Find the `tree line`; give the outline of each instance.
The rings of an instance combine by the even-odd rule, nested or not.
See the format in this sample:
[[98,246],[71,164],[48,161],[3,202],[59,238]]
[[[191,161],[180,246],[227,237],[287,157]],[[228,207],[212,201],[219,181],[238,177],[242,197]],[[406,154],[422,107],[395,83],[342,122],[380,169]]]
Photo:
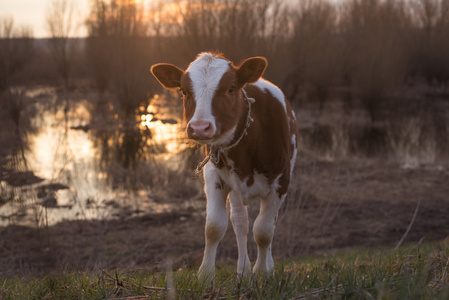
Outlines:
[[31,81],[59,82],[67,88],[79,79],[87,79],[100,92],[113,92],[124,115],[129,117],[154,94],[160,92],[158,86],[149,76],[149,67],[156,62],[171,62],[184,67],[200,52],[208,50],[220,51],[236,63],[253,54],[267,57],[270,65],[265,76],[283,88],[289,98],[298,101],[299,95],[318,103],[321,110],[337,88],[346,90],[359,99],[375,121],[377,108],[388,95],[401,88],[419,83],[431,87],[448,85],[449,77],[449,0],[344,0],[340,1],[312,0],[185,0],[139,2],[128,0],[91,0],[88,14],[83,23],[88,33],[86,38],[75,43],[71,42],[71,20],[73,16],[69,0],[53,0],[46,16],[49,37],[46,47],[37,47],[30,30],[25,27],[13,27],[13,20],[4,17],[0,21],[0,89],[4,91],[10,86]]

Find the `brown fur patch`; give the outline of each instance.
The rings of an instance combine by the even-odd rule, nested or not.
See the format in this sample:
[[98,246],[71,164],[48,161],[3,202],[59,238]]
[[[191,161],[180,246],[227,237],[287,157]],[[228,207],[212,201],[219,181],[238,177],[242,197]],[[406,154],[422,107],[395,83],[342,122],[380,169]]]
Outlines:
[[220,241],[224,233],[224,232],[217,224],[213,223],[207,223],[205,229],[205,235],[208,243],[214,243]]
[[252,175],[249,175],[249,177],[247,181],[247,187],[249,187],[253,185],[254,183],[254,174],[250,174]]
[[225,187],[225,183],[220,179],[221,180],[215,183],[215,188],[218,189],[223,190]]
[[185,123],[188,123],[193,116],[195,111],[196,105],[194,98],[191,81],[189,74],[185,73],[181,78],[181,87],[184,91],[185,95],[183,95],[183,108],[184,106],[183,118]]
[[[245,107],[245,103],[242,98],[242,96],[236,86],[235,70],[231,68],[229,71],[224,74],[219,84],[212,103],[212,112],[215,118],[217,134],[224,134],[239,124],[239,123],[245,116],[246,112]],[[231,93],[230,90],[234,90]]]
[[254,238],[257,244],[260,248],[266,249],[271,244],[272,240],[272,236],[268,234],[262,233],[258,233],[254,235]]
[[288,189],[290,165],[290,159],[292,155],[290,124],[282,104],[272,96],[269,92],[265,92],[252,85],[248,85],[245,89],[250,97],[256,98],[256,102],[252,106],[252,116],[254,121],[248,129],[248,135],[243,138],[237,147],[230,149],[227,157],[231,159],[236,167],[236,172],[242,182],[247,177],[253,175],[254,171],[267,177],[270,184],[281,174],[285,174],[285,179],[281,184],[280,190]]

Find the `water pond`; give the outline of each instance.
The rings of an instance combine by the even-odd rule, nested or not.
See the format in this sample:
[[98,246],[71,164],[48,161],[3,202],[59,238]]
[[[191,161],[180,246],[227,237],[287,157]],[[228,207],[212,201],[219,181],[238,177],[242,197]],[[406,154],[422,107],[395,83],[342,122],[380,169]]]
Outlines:
[[25,225],[32,226],[53,225],[62,220],[85,219],[107,219],[123,214],[133,215],[151,211],[155,213],[171,210],[171,205],[161,200],[157,193],[158,187],[163,186],[170,177],[177,173],[186,160],[186,154],[191,152],[185,141],[180,120],[180,105],[169,95],[154,96],[145,106],[140,106],[135,116],[124,121],[106,95],[100,96],[92,92],[62,93],[52,88],[40,87],[26,92],[22,99],[21,122],[15,132],[10,135],[14,145],[12,153],[6,157],[0,184],[0,225]]

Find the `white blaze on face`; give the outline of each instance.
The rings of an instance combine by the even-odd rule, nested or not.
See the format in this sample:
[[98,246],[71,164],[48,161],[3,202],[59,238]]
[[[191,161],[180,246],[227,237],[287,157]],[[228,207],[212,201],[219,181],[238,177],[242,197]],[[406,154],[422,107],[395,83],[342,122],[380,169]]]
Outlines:
[[195,111],[193,116],[189,123],[200,121],[207,121],[212,123],[214,133],[216,129],[215,119],[212,112],[212,100],[222,77],[225,72],[229,70],[231,64],[227,60],[216,57],[209,53],[201,53],[194,62],[192,62],[186,72],[189,76],[192,84],[193,92],[196,105]]

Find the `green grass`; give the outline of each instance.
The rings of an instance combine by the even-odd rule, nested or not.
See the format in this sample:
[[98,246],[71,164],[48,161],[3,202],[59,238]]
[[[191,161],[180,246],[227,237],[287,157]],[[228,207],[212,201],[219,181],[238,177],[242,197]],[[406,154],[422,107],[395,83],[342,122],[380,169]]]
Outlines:
[[63,272],[36,278],[6,278],[0,280],[0,299],[157,299],[161,298],[166,299],[449,299],[449,248],[436,244],[403,247],[398,250],[384,249],[362,249],[343,252],[327,257],[311,257],[278,262],[275,275],[264,278],[253,278],[242,281],[234,272],[234,268],[230,266],[219,266],[214,284],[209,286],[197,281],[196,270],[182,269],[171,272],[156,272],[101,270],[82,272]]

